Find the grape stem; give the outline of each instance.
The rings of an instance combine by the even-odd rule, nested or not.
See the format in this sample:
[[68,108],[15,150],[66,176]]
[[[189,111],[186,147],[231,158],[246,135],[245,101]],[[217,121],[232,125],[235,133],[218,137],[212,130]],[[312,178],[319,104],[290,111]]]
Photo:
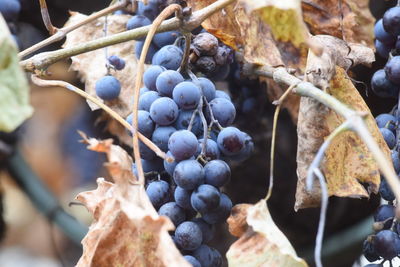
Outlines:
[[[108,46],[145,37],[149,32],[151,25],[146,26],[112,35],[83,43],[70,48],[66,48],[53,51],[40,53],[20,62],[21,67],[25,70],[31,72],[45,69],[52,64],[60,60],[98,49]],[[218,0],[210,5],[193,13],[190,17],[182,21],[178,18],[172,18],[165,21],[157,28],[157,32],[163,32],[177,30],[191,31],[199,26],[203,21],[216,12],[235,2],[237,0]],[[88,17],[81,22],[61,29],[54,35],[47,39],[19,53],[21,58],[49,44],[60,40],[65,37],[66,33],[71,31],[87,23],[88,20],[92,21],[100,17],[119,9],[123,7],[124,1],[120,3],[93,14]]]
[[84,19],[72,25],[68,26],[58,29],[52,26],[48,12],[45,0],[40,0],[41,8],[42,15],[44,23],[46,27],[49,31],[52,36],[20,52],[18,55],[21,59],[32,53],[38,50],[51,44],[61,40],[69,33],[77,29],[82,26],[87,24],[103,16],[121,9],[127,6],[130,1],[128,0],[122,0],[115,4],[110,6],[90,15]]
[[[154,35],[157,29],[165,19],[166,19],[174,13],[181,14],[182,10],[181,6],[177,4],[171,4],[161,12],[153,22],[147,35],[143,46],[139,61],[137,66],[137,70],[135,79],[134,94],[133,108],[132,119],[132,126],[134,129],[138,129],[138,105],[140,92],[140,88],[142,83],[142,78],[144,70],[144,66],[147,53]],[[138,131],[134,131],[133,136],[133,141],[134,157],[137,169],[138,176],[138,180],[140,184],[144,185],[145,180],[140,154],[139,148]]]
[[[44,87],[60,87],[65,88],[81,96],[97,105],[107,113],[113,118],[123,125],[126,129],[132,132],[132,135],[136,130],[123,118],[109,107],[103,103],[95,97],[90,95],[84,91],[66,82],[57,80],[44,80],[35,75],[32,75],[31,79],[33,83],[39,86]],[[150,140],[140,133],[138,133],[138,136],[141,141],[153,151],[155,152],[157,156],[172,163],[174,159],[169,157],[161,150]]]
[[55,34],[58,30],[58,28],[54,27],[51,21],[47,6],[46,1],[47,0],[39,0],[41,12],[42,17],[44,24],[50,35],[51,35]]
[[188,69],[189,59],[190,52],[191,42],[192,35],[191,32],[182,32],[183,36],[184,36],[185,44],[184,52],[180,67],[178,70],[178,71],[182,73],[186,73]]
[[[316,87],[311,83],[303,81],[293,75],[289,74],[287,70],[283,67],[276,67],[264,66],[256,67],[253,65],[245,64],[244,72],[248,75],[256,75],[271,78],[279,84],[285,84],[289,85],[298,83],[297,85],[293,90],[294,93],[304,97],[309,97],[314,99],[335,111],[340,115],[350,122],[349,127],[361,138],[368,148],[376,162],[380,170],[385,177],[397,200],[400,199],[400,181],[394,171],[392,164],[387,160],[385,155],[381,150],[370,133],[364,122],[365,114],[351,109],[332,96]],[[396,217],[400,219],[400,205],[396,207]]]
[[208,111],[209,109],[210,119],[211,121],[208,127],[210,130],[211,128],[214,124],[218,127],[219,131],[220,130],[224,129],[223,128],[220,124],[218,120],[216,120],[212,110],[208,101],[206,100],[208,99],[205,99],[205,103],[207,107]]
[[271,197],[273,188],[273,184],[274,160],[275,150],[276,136],[277,123],[282,103],[286,98],[292,91],[292,89],[297,85],[295,84],[291,85],[290,85],[288,89],[281,95],[279,99],[273,102],[273,104],[277,105],[277,106],[274,113],[273,122],[272,136],[271,140],[270,161],[270,171],[269,184],[267,194],[265,198],[265,202],[266,201]]
[[306,183],[306,188],[308,192],[312,191],[314,179],[314,174],[318,179],[320,184],[321,192],[321,206],[319,222],[314,253],[315,262],[317,267],[322,267],[321,253],[322,249],[323,238],[328,204],[329,195],[328,194],[327,184],[323,175],[319,167],[324,157],[325,152],[334,138],[344,131],[350,130],[351,121],[347,120],[338,127],[331,133],[320,147],[307,172]]

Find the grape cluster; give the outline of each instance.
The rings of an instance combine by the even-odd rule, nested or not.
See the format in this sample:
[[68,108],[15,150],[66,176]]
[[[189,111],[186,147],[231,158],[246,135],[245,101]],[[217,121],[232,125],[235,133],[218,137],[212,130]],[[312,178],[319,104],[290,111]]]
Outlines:
[[[396,6],[386,11],[382,19],[378,20],[374,28],[376,40],[375,42],[377,53],[386,58],[391,54],[392,56],[388,61],[383,69],[377,70],[374,74],[371,80],[371,86],[374,93],[378,96],[384,98],[398,98],[400,85],[400,56],[396,55],[399,42],[397,41],[400,34],[400,7]],[[388,202],[378,207],[374,215],[374,222],[373,226],[375,234],[368,236],[363,245],[363,255],[370,261],[382,260],[381,264],[370,264],[366,266],[382,266],[383,262],[390,261],[394,258],[400,256],[400,225],[395,219],[395,197],[384,177],[382,175],[379,191],[381,198]],[[400,158],[397,132],[399,127],[398,113],[398,109],[394,109],[391,113],[384,113],[377,116],[375,120],[386,143],[391,150],[391,157],[394,169],[396,173],[400,173]]]
[[[215,224],[224,222],[229,216],[232,206],[230,198],[220,190],[230,181],[231,171],[226,159],[242,161],[249,157],[253,149],[253,143],[249,135],[232,126],[236,114],[236,110],[229,97],[223,91],[217,90],[213,82],[207,78],[193,76],[189,79],[176,70],[182,60],[181,52],[167,58],[161,48],[154,57],[160,59],[159,64],[152,64],[143,74],[144,87],[140,90],[138,118],[138,130],[147,137],[170,157],[174,159],[172,163],[156,157],[155,153],[141,142],[139,146],[143,168],[148,181],[146,191],[151,202],[160,215],[168,216],[177,228],[171,235],[176,245],[188,261],[194,266],[222,266],[222,256],[218,251],[206,245],[213,237]],[[132,164],[133,172],[137,175],[136,164]],[[131,124],[133,116],[129,115],[126,119]]]

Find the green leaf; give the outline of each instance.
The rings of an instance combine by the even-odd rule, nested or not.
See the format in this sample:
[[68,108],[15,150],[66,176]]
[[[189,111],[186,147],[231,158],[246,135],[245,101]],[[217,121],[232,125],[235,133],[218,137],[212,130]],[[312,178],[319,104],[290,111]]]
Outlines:
[[10,132],[14,130],[26,119],[32,115],[33,109],[29,103],[29,86],[25,75],[19,64],[19,59],[17,55],[17,50],[16,45],[12,38],[7,26],[3,18],[0,13],[0,131]]

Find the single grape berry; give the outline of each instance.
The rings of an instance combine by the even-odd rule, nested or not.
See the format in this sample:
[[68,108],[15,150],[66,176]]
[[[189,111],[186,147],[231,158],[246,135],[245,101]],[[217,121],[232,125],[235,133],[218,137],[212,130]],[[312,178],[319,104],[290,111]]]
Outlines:
[[138,106],[139,110],[143,110],[150,111],[150,108],[152,104],[155,100],[159,99],[160,97],[158,93],[154,91],[150,91],[143,93],[139,98],[139,102]]
[[[140,133],[149,138],[152,136],[154,129],[154,123],[151,118],[149,112],[144,110],[138,110],[138,129]],[[130,114],[126,119],[127,122],[131,125],[132,125],[132,120],[133,114]]]
[[203,243],[206,243],[212,240],[214,236],[215,230],[215,229],[214,225],[209,224],[205,222],[202,218],[195,218],[191,220],[197,224],[200,228],[202,232],[203,236]]
[[186,215],[185,216],[185,211],[174,202],[168,202],[161,206],[158,212],[159,214],[160,215],[161,215],[169,217],[172,222],[173,222],[175,226],[177,226],[182,223],[185,219]]
[[143,88],[140,88],[140,93],[139,94],[140,96],[144,94],[145,93],[151,91],[147,88],[145,87],[141,87]]
[[383,20],[383,27],[386,32],[395,36],[400,35],[400,7],[396,6],[389,9],[384,13]]
[[209,102],[209,108],[206,109],[206,115],[209,120],[211,118],[210,109],[213,114],[215,119],[220,123],[222,127],[226,127],[231,125],[233,122],[235,118],[236,114],[236,110],[232,102],[224,98],[214,98],[213,100]]
[[215,94],[215,98],[224,98],[230,101],[231,101],[231,97],[225,92],[221,90],[216,90]]
[[225,194],[221,193],[220,196],[220,201],[218,207],[212,211],[202,214],[202,217],[207,223],[212,224],[223,222],[228,218],[231,212],[232,207],[232,203],[229,197]]
[[177,164],[174,170],[173,175],[174,180],[177,185],[182,188],[188,190],[192,190],[196,188],[200,185],[204,183],[204,173],[203,166],[195,160],[183,160]]
[[217,143],[219,148],[225,155],[229,156],[238,155],[245,145],[245,135],[239,130],[235,127],[227,127],[222,130],[218,135],[217,139]]
[[177,37],[180,36],[180,33],[176,31],[168,31],[170,32],[166,32],[155,34],[153,40],[154,44],[159,47],[164,47],[164,46],[173,44]]
[[156,85],[156,81],[159,75],[166,70],[165,68],[160,66],[155,65],[151,65],[148,69],[147,68],[143,75],[143,82],[146,87],[150,90],[155,91],[157,90]]
[[375,249],[374,245],[372,241],[374,237],[375,236],[369,236],[363,243],[363,253],[367,260],[372,262],[377,260],[380,258]]
[[173,90],[172,95],[174,100],[181,109],[187,110],[196,108],[199,103],[201,96],[201,92],[199,87],[192,82],[186,81],[185,81],[176,85],[174,89]]
[[194,251],[192,255],[199,261],[202,267],[221,267],[222,265],[222,257],[221,255],[217,250],[206,245],[201,245],[199,248]]
[[387,128],[393,132],[396,130],[396,123],[397,119],[393,115],[384,113],[379,115],[375,118],[375,120],[378,126],[378,128]]
[[174,127],[170,126],[158,126],[154,131],[151,138],[152,142],[158,146],[162,151],[166,152],[168,149],[168,141],[170,137],[176,130]]
[[207,74],[214,72],[217,66],[213,57],[207,56],[201,56],[195,63],[195,67],[200,71]]
[[183,55],[183,51],[178,47],[173,45],[168,45],[161,48],[161,49],[156,52],[152,59],[152,64],[155,65],[159,65],[165,67],[166,69],[177,70],[179,67],[182,60]]
[[379,232],[378,232],[373,240],[373,245],[377,254],[378,255],[387,260],[390,260],[397,256],[400,252],[400,239],[398,235],[390,230],[383,230]]
[[208,184],[218,187],[224,186],[226,184],[230,181],[231,173],[230,169],[227,163],[221,160],[212,160],[207,163],[204,167],[205,175],[205,183]]
[[153,150],[152,150],[146,145],[141,141],[139,141],[139,148],[140,154],[143,159],[149,160],[153,160],[156,156],[156,155]]
[[198,142],[196,136],[191,132],[187,130],[180,130],[172,134],[168,142],[168,148],[176,159],[179,160],[187,159],[191,157],[195,154],[197,150]]
[[374,30],[375,38],[381,42],[388,45],[392,45],[395,44],[397,38],[393,35],[386,32],[383,26],[383,20],[381,19],[379,19],[376,23],[374,27]]
[[217,53],[218,47],[218,39],[213,35],[209,33],[205,32],[197,35],[193,40],[193,45],[200,54],[202,56],[213,56]]
[[115,99],[119,96],[121,89],[121,85],[119,81],[114,77],[110,75],[106,75],[98,80],[95,85],[95,88],[97,96],[104,100],[111,100]]
[[385,69],[386,77],[392,82],[397,85],[399,85],[400,83],[400,56],[394,56],[387,62],[384,69]]
[[388,79],[384,70],[380,69],[381,70],[376,71],[372,77],[371,82],[371,87],[373,92],[378,96],[384,98],[397,98],[399,93],[399,86],[393,83]]
[[168,183],[162,180],[158,180],[160,181],[156,181],[149,183],[146,189],[146,192],[149,198],[155,209],[159,209],[159,208],[170,200],[171,196],[170,191],[170,187]]
[[202,77],[198,78],[199,83],[203,94],[207,100],[209,102],[215,98],[216,92],[216,88],[213,82],[206,78]]
[[382,57],[386,59],[389,57],[389,53],[391,52],[391,47],[388,46],[383,43],[382,44],[379,40],[375,40],[375,42],[376,52]]
[[175,189],[174,194],[174,198],[176,203],[181,207],[188,210],[192,209],[192,207],[190,201],[190,197],[193,191],[184,189],[178,186]]
[[214,210],[218,207],[220,200],[220,194],[218,190],[218,189],[211,185],[205,184],[203,184],[194,190],[191,196],[191,206],[197,211],[201,213],[205,213],[210,212]]
[[[207,160],[214,160],[219,158],[220,156],[220,152],[217,144],[214,140],[210,139],[207,139],[206,145],[205,148],[205,155],[204,155]],[[197,151],[195,155],[196,157],[200,155],[201,153],[202,152],[204,139],[202,138],[198,140],[198,147]]]
[[395,147],[396,143],[396,139],[393,133],[393,132],[386,128],[379,128],[380,131],[386,143],[390,149],[393,149]]
[[[184,130],[188,129],[188,127],[192,118],[194,110],[181,110],[177,119],[174,124],[174,125],[177,130]],[[201,134],[203,130],[201,120],[198,114],[196,114],[193,121],[191,130],[190,130],[193,134],[197,136]]]
[[[126,29],[129,30],[135,29],[141,27],[149,25],[152,23],[151,20],[146,17],[142,15],[134,15],[136,16],[132,16],[128,21],[126,25]],[[145,37],[141,37],[143,38],[137,39],[143,41],[145,40]]]
[[156,88],[160,95],[171,97],[172,95],[173,90],[177,84],[178,84],[184,81],[184,79],[182,75],[177,71],[173,70],[167,70],[163,72],[157,77],[156,84]]
[[108,59],[107,59],[110,65],[112,65],[116,70],[120,70],[124,69],[126,63],[125,62],[123,59],[115,55],[111,55],[113,56],[108,57]]
[[395,196],[390,187],[388,184],[385,179],[381,178],[381,184],[380,182],[379,192],[382,198],[387,201],[394,201],[395,197]]
[[400,171],[400,157],[399,152],[398,152],[394,150],[391,151],[391,155],[393,166],[394,168],[396,173],[399,173]]
[[159,8],[159,1],[157,0],[151,0],[147,1],[147,5],[145,5],[142,1],[138,1],[138,8],[137,13],[146,17],[150,20],[154,20],[158,15],[160,11]]
[[167,97],[162,97],[157,99],[151,104],[150,109],[150,115],[152,119],[156,124],[164,126],[173,124],[174,123],[178,116],[179,110],[177,106],[173,100]]
[[201,265],[199,261],[197,259],[190,255],[185,255],[184,258],[194,267],[201,267]]
[[178,247],[184,250],[188,250],[191,251],[196,249],[201,245],[202,241],[202,233],[200,228],[196,223],[189,221],[185,221],[178,226],[175,231],[175,242],[177,243]]
[[376,222],[380,222],[385,221],[390,218],[393,218],[395,214],[395,210],[394,206],[390,205],[380,205],[374,215],[374,221]]

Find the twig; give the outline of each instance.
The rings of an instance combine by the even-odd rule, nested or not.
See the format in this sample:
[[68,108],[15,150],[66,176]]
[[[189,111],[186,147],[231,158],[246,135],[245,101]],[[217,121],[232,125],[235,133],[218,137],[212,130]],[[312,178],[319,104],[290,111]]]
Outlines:
[[203,95],[200,99],[200,101],[197,108],[203,125],[203,140],[202,145],[201,154],[205,159],[207,146],[208,132],[207,122],[206,120],[202,109],[203,107],[203,99],[205,99],[205,97]]
[[[30,58],[20,62],[20,64],[24,70],[32,72],[39,70],[45,69],[52,64],[60,60],[64,59],[108,46],[145,37],[149,31],[151,26],[149,25],[98,39],[83,43],[70,48],[66,48],[53,51],[40,53]],[[172,18],[163,22],[157,30],[159,32],[174,31],[172,30],[182,29],[186,31],[191,31],[197,27],[207,18],[216,12],[236,1],[237,0],[219,0],[204,8],[195,12],[186,20],[182,22],[177,18]],[[18,55],[23,57],[42,47],[42,45],[38,48],[29,48],[30,51],[25,50]],[[97,12],[91,16],[96,15],[95,19],[110,12],[103,12],[100,16]],[[65,30],[60,29],[57,33],[48,39],[55,38],[57,35]],[[61,39],[56,39],[57,41]]]
[[326,213],[328,204],[328,200],[329,196],[326,183],[322,173],[319,168],[320,164],[324,157],[325,152],[334,138],[339,134],[346,130],[350,130],[350,126],[351,122],[347,120],[334,130],[328,137],[321,146],[318,151],[314,159],[310,165],[307,173],[306,182],[306,187],[307,191],[311,191],[313,186],[314,176],[315,174],[319,181],[321,188],[321,208],[318,229],[314,254],[316,265],[318,267],[322,267],[322,261],[321,256],[322,246],[326,217]]
[[292,90],[296,85],[297,84],[293,84],[286,90],[278,100],[273,102],[277,105],[277,106],[275,110],[273,121],[273,126],[271,142],[270,159],[270,170],[269,185],[266,197],[265,198],[265,202],[269,199],[272,194],[273,186],[273,181],[274,161],[276,137],[276,133],[278,117],[280,112],[282,102],[283,102]]
[[[84,91],[68,83],[63,81],[53,80],[45,80],[41,79],[35,75],[32,75],[31,78],[32,82],[37,85],[43,87],[51,87],[56,86],[65,88],[81,96],[97,105],[106,112],[113,118],[123,125],[125,128],[133,133],[135,131],[130,124],[117,113],[103,103],[98,99],[90,95]],[[138,133],[138,136],[141,141],[153,151],[155,152],[157,156],[166,160],[169,162],[173,162],[174,160],[166,155],[163,151],[158,148],[153,142],[144,136],[140,133]]]
[[[58,29],[53,33],[53,35],[46,39],[22,51],[17,55],[22,58],[36,51],[53,43],[61,40],[70,32],[103,16],[125,7],[129,1],[127,0],[122,0],[114,5],[110,6],[90,15],[81,21],[80,21],[75,24]],[[48,28],[45,20],[45,16],[43,16],[43,10],[42,13],[43,19],[48,31],[52,34]],[[40,0],[41,4],[45,1],[44,0]],[[48,19],[50,22],[50,19],[47,13]],[[51,21],[50,24],[51,26]]]
[[321,188],[321,207],[320,216],[317,234],[316,238],[316,242],[314,254],[316,265],[318,267],[322,267],[321,253],[322,247],[323,238],[325,225],[327,209],[328,205],[328,191],[326,183],[324,177],[322,173],[319,169],[314,169],[314,173],[318,178]]
[[183,73],[186,73],[188,69],[189,57],[190,53],[191,39],[192,35],[191,32],[185,32],[181,33],[183,34],[185,41],[185,46],[184,51],[183,58],[181,62],[180,68],[177,70]]
[[194,123],[195,118],[197,114],[198,110],[197,109],[193,111],[191,118],[189,122],[189,126],[188,124],[187,130],[191,131],[192,128]]
[[[275,68],[268,66],[260,66],[262,67],[252,69],[252,73],[246,73],[255,75],[254,74],[266,77],[271,78],[278,83],[290,85],[296,83],[298,83],[293,92],[301,96],[310,97],[314,99],[335,111],[347,120],[351,122],[350,128],[357,133],[367,146],[376,162],[380,170],[385,177],[389,185],[397,199],[400,199],[400,182],[390,163],[387,161],[385,156],[369,132],[363,120],[364,114],[351,109],[332,96],[324,92],[308,82],[304,82],[292,75],[288,73],[284,67],[279,67]],[[396,217],[400,219],[400,204],[397,207]],[[248,68],[247,72],[250,72],[250,68]]]
[[211,127],[215,124],[218,128],[220,130],[224,129],[223,128],[219,122],[219,121],[215,119],[215,117],[213,113],[213,111],[210,106],[210,105],[206,98],[205,100],[205,104],[207,107],[209,111],[210,119],[209,129],[211,129]]
[[50,35],[52,35],[56,33],[58,29],[52,25],[46,2],[46,0],[39,0],[40,4],[41,13],[43,21],[47,30],[48,30]]
[[[142,77],[144,69],[144,65],[148,50],[151,43],[153,37],[161,23],[172,14],[176,12],[181,12],[181,6],[177,4],[171,4],[161,12],[153,22],[148,33],[144,43],[139,61],[137,68],[135,84],[134,91],[133,112],[132,119],[132,125],[134,129],[138,129],[138,106],[140,90],[140,87],[142,83]],[[133,140],[134,156],[138,174],[139,178],[139,183],[143,185],[145,180],[142,166],[139,148],[138,131],[135,130],[133,134]]]

